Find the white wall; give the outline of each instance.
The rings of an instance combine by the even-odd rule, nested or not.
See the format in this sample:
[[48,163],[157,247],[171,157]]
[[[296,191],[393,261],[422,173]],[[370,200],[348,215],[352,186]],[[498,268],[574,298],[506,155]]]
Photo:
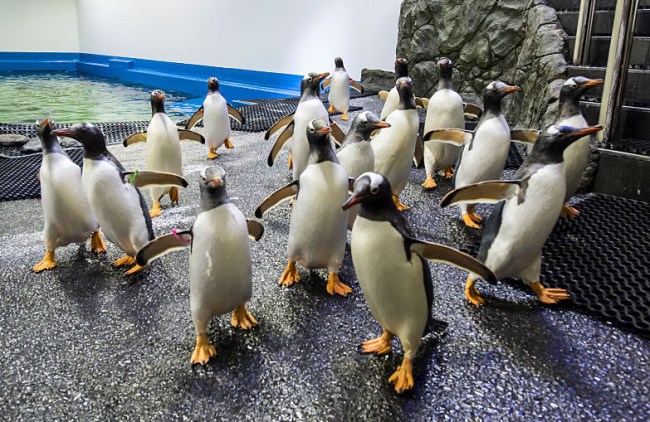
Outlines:
[[29,52],[79,52],[79,45],[76,0],[0,0],[0,51]]
[[400,0],[183,0],[77,0],[80,49],[82,53],[114,55],[158,60],[295,74],[302,74],[312,71],[333,71],[333,58],[341,55],[351,76],[359,80],[362,67],[393,70],[397,37]]

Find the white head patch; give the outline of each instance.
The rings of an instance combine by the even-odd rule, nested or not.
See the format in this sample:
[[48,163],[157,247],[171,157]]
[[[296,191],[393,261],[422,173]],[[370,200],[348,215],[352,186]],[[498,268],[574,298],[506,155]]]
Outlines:
[[564,82],[563,86],[569,86],[573,87],[577,86],[577,84],[574,79],[575,78],[571,77]]
[[371,111],[366,111],[361,113],[360,112],[359,117],[360,121],[366,122],[368,121],[367,117],[370,112]]
[[384,177],[380,174],[373,172],[365,172],[358,177],[357,180],[365,176],[367,176],[370,180],[370,186],[372,191],[376,191],[377,190],[384,179]]
[[496,81],[495,81],[488,83],[487,89],[492,90],[493,90],[496,83]]

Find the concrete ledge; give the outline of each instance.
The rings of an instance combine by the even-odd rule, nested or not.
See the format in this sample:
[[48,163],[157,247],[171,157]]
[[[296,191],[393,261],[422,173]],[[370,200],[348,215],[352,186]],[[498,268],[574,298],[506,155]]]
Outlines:
[[618,196],[648,202],[650,202],[650,157],[611,150],[599,149],[600,155],[598,166],[598,171],[595,178],[593,189],[594,192]]

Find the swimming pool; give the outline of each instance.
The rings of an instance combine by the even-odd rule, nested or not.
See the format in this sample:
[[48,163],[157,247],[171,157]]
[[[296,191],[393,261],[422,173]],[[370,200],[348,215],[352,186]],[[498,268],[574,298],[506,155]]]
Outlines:
[[[71,72],[0,72],[0,123],[33,123],[37,118],[49,117],[58,123],[72,123],[84,121],[103,122],[138,120],[148,120],[152,117],[149,99],[151,91],[156,88],[137,84],[127,84],[113,80]],[[181,120],[194,112],[201,102],[189,95],[167,90],[166,109],[172,119]]]

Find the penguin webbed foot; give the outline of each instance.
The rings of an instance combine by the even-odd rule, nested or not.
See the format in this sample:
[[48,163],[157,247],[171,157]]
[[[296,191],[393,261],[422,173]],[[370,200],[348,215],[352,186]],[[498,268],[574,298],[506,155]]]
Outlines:
[[564,204],[562,208],[560,216],[563,218],[575,218],[579,216],[581,212],[574,207],[573,207],[567,204]]
[[150,214],[150,218],[155,218],[161,215],[160,203],[158,201],[154,201],[153,205],[149,213]]
[[179,196],[180,198],[179,189],[176,187],[171,187],[169,193],[169,197],[172,204],[178,204],[179,202]]
[[279,281],[279,285],[280,284],[287,287],[291,286],[300,280],[300,275],[296,267],[295,262],[290,261],[284,271]]
[[563,300],[568,300],[570,297],[569,293],[566,289],[556,288],[546,288],[538,281],[536,281],[532,283],[531,282],[530,286],[537,296],[539,301],[546,304],[555,304]]
[[135,257],[127,255],[124,256],[114,261],[113,262],[112,264],[114,267],[127,266],[134,264],[136,262]]
[[432,189],[436,187],[437,187],[437,185],[434,179],[431,175],[427,174],[425,181],[422,183],[422,187],[425,189]]
[[127,276],[134,274],[143,270],[148,266],[144,265],[146,266],[141,266],[138,264],[136,264],[128,270],[125,274]]
[[206,334],[202,333],[197,336],[195,348],[192,355],[191,360],[191,364],[199,364],[206,365],[210,358],[216,356],[216,349],[209,341]]
[[102,253],[106,253],[107,251],[106,246],[104,242],[100,232],[99,231],[95,231],[94,233],[93,231],[90,241],[90,248],[92,252],[97,254]]
[[479,306],[483,305],[485,301],[483,297],[479,293],[475,286],[476,281],[468,277],[466,282],[465,293],[466,298],[475,306]]
[[442,171],[442,173],[446,179],[451,179],[453,175],[453,167],[450,166],[448,167]]
[[209,151],[207,159],[209,160],[216,159],[218,156],[215,149],[211,148],[209,148]]
[[479,224],[472,219],[469,213],[466,213],[462,215],[462,219],[465,225],[468,227],[476,229],[480,229],[481,228]]
[[254,327],[258,324],[256,320],[248,311],[244,305],[240,305],[232,312],[231,319],[231,326],[240,328],[244,330],[248,330]]
[[401,202],[398,195],[393,194],[392,197],[394,203],[398,210],[399,212],[404,211],[409,209],[409,207]]
[[230,138],[227,138],[224,142],[224,146],[228,149],[234,149],[235,147]]
[[328,283],[326,289],[329,294],[333,295],[337,294],[345,297],[348,294],[352,292],[351,288],[342,282],[341,282],[337,273],[329,273],[328,279]]
[[392,347],[391,343],[393,336],[391,333],[386,330],[385,329],[380,337],[365,342],[360,345],[360,352],[365,354],[372,353],[378,356],[384,355],[389,353],[392,351]]
[[56,264],[54,256],[54,251],[46,251],[44,258],[38,263],[32,267],[32,271],[39,272],[52,269],[56,267]]
[[388,380],[390,383],[394,384],[395,391],[398,393],[402,393],[409,390],[413,388],[414,382],[412,372],[412,360],[405,356],[403,359],[402,363],[397,369],[390,377]]
[[328,113],[334,113],[335,111],[335,109],[333,105],[330,105],[328,109]]
[[342,114],[341,119],[345,121],[348,121],[349,119],[348,114],[347,116],[347,112],[343,113]]
[[289,153],[288,162],[288,169],[291,170],[293,169],[293,165],[292,152]]

